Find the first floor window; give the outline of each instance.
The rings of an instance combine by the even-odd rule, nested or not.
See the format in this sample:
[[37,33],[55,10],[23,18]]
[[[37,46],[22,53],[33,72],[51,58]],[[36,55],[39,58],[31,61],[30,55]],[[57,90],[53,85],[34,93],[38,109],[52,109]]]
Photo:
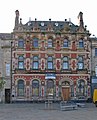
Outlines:
[[78,68],[79,70],[84,69],[83,56],[79,56],[78,59]]
[[63,59],[63,69],[69,69],[68,57],[66,55]]
[[33,69],[38,69],[38,62],[33,62]]
[[38,69],[39,67],[38,56],[34,56],[33,59],[33,69]]
[[23,56],[19,56],[18,59],[18,68],[20,69],[24,69],[24,57]]
[[83,69],[83,63],[79,62],[78,65],[78,69]]
[[23,69],[24,67],[24,63],[23,62],[19,62],[18,65],[19,65],[19,69]]
[[53,69],[53,58],[52,57],[48,57],[47,61],[47,65],[48,69]]

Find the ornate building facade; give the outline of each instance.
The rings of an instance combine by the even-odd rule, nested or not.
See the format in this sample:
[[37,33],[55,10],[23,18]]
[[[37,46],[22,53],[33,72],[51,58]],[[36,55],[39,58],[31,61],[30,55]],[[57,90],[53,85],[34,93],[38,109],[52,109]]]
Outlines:
[[51,21],[51,19],[48,20],[50,21],[37,21],[37,19],[34,20],[36,21],[29,21],[25,24],[22,24],[22,19],[19,20],[19,12],[20,11],[16,10],[15,25],[13,32],[12,57],[12,95],[15,101],[16,100],[22,100],[31,101],[35,99],[40,100],[45,100],[51,94],[54,99],[54,100],[58,99],[68,100],[72,98],[72,97],[85,96],[86,98],[90,97],[90,84],[91,62],[91,46],[90,37],[89,39],[90,34],[88,30],[84,26],[83,18],[83,14],[81,11],[78,16],[79,20],[79,26],[75,25],[70,21],[64,20],[66,21]]

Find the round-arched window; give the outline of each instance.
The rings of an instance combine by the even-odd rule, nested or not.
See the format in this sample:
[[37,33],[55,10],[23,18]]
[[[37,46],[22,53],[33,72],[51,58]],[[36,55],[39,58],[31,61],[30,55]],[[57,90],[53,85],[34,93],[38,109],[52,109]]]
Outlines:
[[23,80],[19,80],[18,83],[18,96],[24,96],[24,81]]

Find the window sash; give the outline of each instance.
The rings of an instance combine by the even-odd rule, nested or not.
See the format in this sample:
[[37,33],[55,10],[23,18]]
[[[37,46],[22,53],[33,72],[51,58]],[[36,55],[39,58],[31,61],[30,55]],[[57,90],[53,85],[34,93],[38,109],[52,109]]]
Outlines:
[[24,41],[20,40],[22,41],[18,41],[18,47],[23,48],[24,46]]
[[68,62],[63,62],[63,69],[69,69],[69,65]]
[[97,56],[97,48],[95,48],[95,56]]
[[68,47],[68,40],[64,40],[63,47]]
[[53,47],[53,44],[51,39],[49,40],[48,41],[48,47]]
[[18,68],[20,69],[24,69],[24,62],[23,61],[19,61],[18,64]]
[[84,43],[82,39],[80,42],[79,40],[79,48],[83,48],[84,47]]
[[78,65],[78,69],[83,69],[84,67],[84,66],[83,62],[79,62]]
[[53,62],[49,62],[48,60],[48,67],[47,65],[48,69],[53,69]]
[[36,61],[34,61],[33,64],[33,69],[38,69],[39,65],[40,64]]
[[37,48],[38,46],[38,39],[33,39],[33,47]]

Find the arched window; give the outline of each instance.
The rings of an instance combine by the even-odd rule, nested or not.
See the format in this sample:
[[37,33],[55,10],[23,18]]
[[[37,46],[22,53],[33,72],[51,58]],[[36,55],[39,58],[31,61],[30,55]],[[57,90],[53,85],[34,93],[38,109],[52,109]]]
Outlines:
[[69,69],[69,65],[68,58],[66,55],[64,58],[63,56],[63,69]]
[[79,42],[79,48],[83,48],[84,46],[84,44],[83,39],[80,39]]
[[18,42],[18,47],[20,48],[24,48],[24,40],[23,39],[19,39]]
[[68,47],[68,39],[64,39],[63,43],[63,47],[66,48]]
[[50,55],[47,59],[47,68],[49,69],[53,69],[53,59]]
[[24,57],[23,56],[19,56],[18,59],[18,68],[20,69],[24,69]]
[[39,61],[38,56],[34,56],[33,59],[33,69],[38,69],[39,67]]
[[24,96],[24,81],[23,80],[19,80],[18,83],[18,96]]
[[83,56],[79,56],[78,59],[78,68],[79,70],[84,69],[84,67]]
[[37,80],[33,80],[32,83],[32,96],[39,96],[39,81]]
[[36,48],[38,47],[38,43],[39,39],[37,38],[33,38],[33,47]]
[[52,80],[47,80],[47,96],[50,95],[54,95],[54,81]]
[[77,84],[78,84],[78,95],[80,96],[84,96],[85,94],[85,81],[83,80],[79,80]]
[[53,40],[52,39],[48,39],[48,47],[51,47],[49,48],[53,47]]

